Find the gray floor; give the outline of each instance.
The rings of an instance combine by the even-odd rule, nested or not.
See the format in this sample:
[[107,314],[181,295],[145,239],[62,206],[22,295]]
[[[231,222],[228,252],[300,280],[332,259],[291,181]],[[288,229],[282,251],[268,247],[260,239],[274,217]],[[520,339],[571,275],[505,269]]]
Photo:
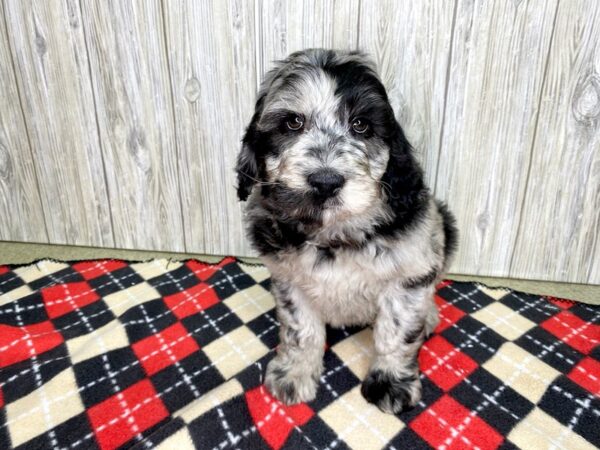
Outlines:
[[[0,264],[24,264],[41,259],[47,258],[67,261],[102,258],[112,258],[141,261],[156,258],[170,258],[178,260],[194,258],[209,262],[216,262],[222,257],[199,254],[192,254],[101,248],[12,242],[0,241]],[[600,285],[589,285],[540,281],[448,274],[448,278],[460,281],[475,281],[493,287],[505,287],[530,293],[547,295],[600,305]],[[253,258],[241,258],[249,262],[259,262]]]

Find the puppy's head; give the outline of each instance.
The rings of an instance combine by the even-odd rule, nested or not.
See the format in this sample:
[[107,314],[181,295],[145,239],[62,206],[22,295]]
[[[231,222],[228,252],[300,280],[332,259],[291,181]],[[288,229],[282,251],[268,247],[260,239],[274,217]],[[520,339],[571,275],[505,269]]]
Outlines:
[[305,221],[330,220],[337,221],[364,213],[374,206],[386,202],[394,209],[396,184],[409,182],[412,168],[412,159],[409,146],[400,127],[396,121],[385,91],[370,61],[361,53],[311,49],[292,54],[268,73],[259,92],[254,114],[243,139],[243,146],[238,159],[238,197],[244,201],[256,184],[264,202],[281,216]]

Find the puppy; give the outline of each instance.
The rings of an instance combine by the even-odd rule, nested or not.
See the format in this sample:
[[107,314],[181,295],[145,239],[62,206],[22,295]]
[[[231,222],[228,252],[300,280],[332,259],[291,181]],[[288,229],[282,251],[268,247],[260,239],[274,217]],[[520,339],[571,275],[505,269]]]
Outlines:
[[362,395],[385,412],[396,413],[414,406],[422,396],[417,354],[422,344],[438,323],[438,314],[433,299],[436,282],[447,267],[458,240],[453,216],[442,203],[434,200],[424,183],[422,172],[389,103],[387,95],[371,61],[362,53],[312,49],[291,54],[267,74],[258,95],[253,116],[246,130],[237,164],[239,200],[247,200],[246,219],[251,242],[272,274],[272,291],[276,301],[280,332],[278,353],[266,368],[265,384],[272,394],[286,404],[309,401],[315,398],[321,372],[325,341],[325,326],[373,325],[375,347],[370,370],[362,385]]

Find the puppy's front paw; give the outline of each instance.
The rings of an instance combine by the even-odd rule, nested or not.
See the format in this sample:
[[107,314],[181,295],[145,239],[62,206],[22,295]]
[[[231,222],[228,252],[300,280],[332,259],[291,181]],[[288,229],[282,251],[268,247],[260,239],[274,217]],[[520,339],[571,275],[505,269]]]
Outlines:
[[275,357],[267,366],[265,378],[265,384],[268,390],[279,400],[283,403],[288,405],[298,403],[312,401],[316,396],[318,384],[319,372],[310,373],[305,371],[299,371],[298,367],[282,361],[279,357]]
[[383,412],[395,414],[413,408],[421,397],[421,383],[417,375],[401,378],[379,370],[373,370],[368,374],[367,378],[363,381],[361,391],[366,400],[378,406]]

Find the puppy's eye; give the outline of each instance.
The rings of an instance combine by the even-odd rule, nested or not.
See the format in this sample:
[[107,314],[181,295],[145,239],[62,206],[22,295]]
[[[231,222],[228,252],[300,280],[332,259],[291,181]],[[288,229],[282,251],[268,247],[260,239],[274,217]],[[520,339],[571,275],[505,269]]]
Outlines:
[[361,119],[355,119],[352,124],[352,127],[353,131],[359,134],[363,134],[368,131],[369,127],[369,125],[365,120]]
[[298,131],[303,128],[304,124],[304,120],[301,116],[297,115],[294,115],[286,120],[286,124],[287,128],[293,131]]

